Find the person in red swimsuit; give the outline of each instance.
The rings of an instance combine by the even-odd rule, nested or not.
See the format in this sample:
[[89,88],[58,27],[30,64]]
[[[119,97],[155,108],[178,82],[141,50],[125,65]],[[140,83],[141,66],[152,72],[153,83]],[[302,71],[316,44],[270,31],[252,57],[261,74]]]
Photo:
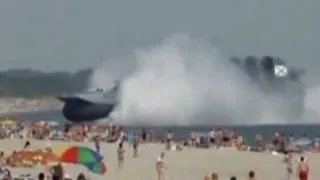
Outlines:
[[302,155],[300,158],[300,161],[298,165],[297,170],[298,176],[300,180],[308,180],[309,171],[309,167],[304,157]]

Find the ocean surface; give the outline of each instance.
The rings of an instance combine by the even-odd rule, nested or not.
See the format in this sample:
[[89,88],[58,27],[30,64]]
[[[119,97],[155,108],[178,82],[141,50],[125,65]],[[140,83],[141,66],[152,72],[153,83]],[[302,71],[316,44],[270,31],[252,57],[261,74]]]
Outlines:
[[[310,138],[320,137],[320,124],[305,124],[303,125],[299,124],[293,125],[295,124],[285,125],[283,124],[279,125],[276,124],[272,125],[248,125],[250,126],[242,125],[231,125],[225,126],[221,125],[217,126],[216,125],[208,126],[164,126],[132,127],[134,126],[125,127],[127,132],[131,132],[139,128],[153,129],[156,136],[160,136],[167,132],[169,129],[179,138],[184,138],[188,136],[190,132],[207,132],[211,130],[211,128],[227,128],[232,130],[245,137],[249,143],[253,141],[256,134],[260,133],[267,138],[271,137],[274,132],[278,132],[287,135],[292,135],[296,137],[300,137],[305,135]],[[37,121],[41,120],[50,121],[57,121],[63,125],[66,121],[62,114],[60,110],[54,110],[52,111],[48,111],[36,112],[13,114],[7,117],[15,119],[24,120]]]

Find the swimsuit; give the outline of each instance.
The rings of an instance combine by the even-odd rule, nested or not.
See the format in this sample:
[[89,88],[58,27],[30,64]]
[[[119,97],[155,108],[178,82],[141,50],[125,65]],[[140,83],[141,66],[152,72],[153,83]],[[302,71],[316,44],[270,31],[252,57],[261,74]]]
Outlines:
[[308,173],[305,171],[300,171],[299,174],[299,179],[302,180],[308,180]]

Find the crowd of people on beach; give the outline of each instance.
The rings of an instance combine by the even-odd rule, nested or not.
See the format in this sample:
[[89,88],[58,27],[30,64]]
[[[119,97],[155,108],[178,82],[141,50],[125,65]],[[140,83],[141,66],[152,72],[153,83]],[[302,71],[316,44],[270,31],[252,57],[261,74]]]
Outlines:
[[[288,179],[290,179],[293,173],[292,160],[292,153],[300,153],[304,151],[320,152],[318,139],[303,145],[298,143],[292,136],[286,136],[280,133],[276,133],[268,140],[264,138],[260,133],[256,135],[254,144],[247,144],[245,138],[228,129],[213,129],[205,133],[191,132],[189,136],[184,139],[176,140],[174,132],[169,130],[161,136],[155,136],[154,131],[145,129],[134,132],[126,132],[124,127],[110,123],[105,125],[93,124],[65,124],[61,130],[58,129],[50,123],[46,122],[15,121],[15,122],[0,123],[0,138],[14,138],[47,140],[47,147],[50,147],[50,140],[56,140],[86,142],[92,141],[97,152],[101,151],[100,147],[100,143],[104,142],[109,143],[118,143],[117,150],[118,169],[122,169],[124,165],[126,151],[123,145],[125,143],[130,143],[133,150],[133,157],[138,159],[139,153],[139,145],[145,143],[163,143],[165,151],[182,151],[186,148],[213,148],[217,149],[224,148],[228,148],[241,151],[246,151],[263,152],[267,151],[284,155],[284,161],[287,167]],[[38,179],[69,179],[64,176],[64,168],[60,163],[49,168],[48,169],[50,176],[48,176],[44,173],[40,173]],[[156,160],[156,171],[158,176],[158,180],[165,180],[165,152],[162,152]],[[300,180],[308,180],[309,167],[306,160],[302,155],[297,170],[298,176]],[[6,158],[6,154],[2,151],[0,155],[0,161],[1,165],[0,174],[4,177],[11,177],[9,168],[4,168],[8,162]],[[213,173],[205,176],[205,180],[219,180],[218,173]],[[255,180],[255,172],[251,170],[248,174],[248,179]],[[32,143],[27,140],[24,148],[32,147]],[[82,180],[86,179],[85,175],[81,173],[77,179]],[[236,180],[236,177],[231,177],[230,180]]]

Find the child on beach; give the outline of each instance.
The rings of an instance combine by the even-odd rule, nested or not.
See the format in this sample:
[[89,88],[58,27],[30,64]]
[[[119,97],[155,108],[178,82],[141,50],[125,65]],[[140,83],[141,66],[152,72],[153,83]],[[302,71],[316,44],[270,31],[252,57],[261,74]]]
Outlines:
[[156,164],[157,176],[158,178],[156,179],[160,180],[164,180],[165,179],[164,168],[164,158],[165,154],[163,151],[160,155],[160,156],[157,157]]
[[117,150],[118,164],[118,168],[121,169],[123,168],[124,158],[125,151],[123,147],[123,143],[121,143],[123,142],[119,143]]
[[309,170],[309,166],[304,156],[301,156],[300,159],[300,161],[297,168],[297,174],[300,180],[308,180]]

